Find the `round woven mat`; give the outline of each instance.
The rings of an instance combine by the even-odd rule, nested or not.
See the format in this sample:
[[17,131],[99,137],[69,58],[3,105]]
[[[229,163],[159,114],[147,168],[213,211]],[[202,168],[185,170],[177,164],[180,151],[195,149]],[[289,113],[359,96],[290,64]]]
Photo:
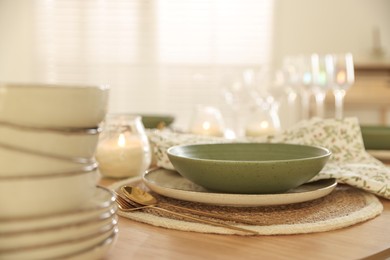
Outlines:
[[[203,219],[221,222],[256,231],[261,235],[272,235],[293,234],[323,232],[350,226],[373,218],[381,214],[383,207],[380,201],[374,195],[358,189],[343,185],[339,185],[332,193],[322,198],[311,201],[300,203],[287,205],[256,207],[238,207],[216,206],[184,201],[169,198],[153,193],[158,199],[160,206],[177,212],[184,213],[172,208],[172,205],[186,207],[225,216],[230,216],[255,223],[251,225],[229,221],[225,221],[207,217],[202,217]],[[170,214],[152,208],[148,208],[141,211],[129,212],[118,211],[118,215],[137,221],[165,228],[180,230],[207,233],[249,235],[251,234],[232,230],[226,228],[188,221]],[[138,186],[148,191],[148,189],[139,178],[131,178],[112,184],[109,188],[117,191],[123,185],[129,185]]]

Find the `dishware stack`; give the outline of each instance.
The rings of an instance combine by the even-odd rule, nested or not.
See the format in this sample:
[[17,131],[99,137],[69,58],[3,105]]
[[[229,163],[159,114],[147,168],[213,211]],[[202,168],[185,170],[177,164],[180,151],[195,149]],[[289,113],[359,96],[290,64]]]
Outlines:
[[78,86],[27,84],[0,84],[0,233],[0,259],[60,258],[65,257],[95,258],[105,253],[115,240],[118,230],[114,195],[109,191],[97,186],[99,175],[96,162],[94,158],[100,132],[99,126],[106,114],[109,88],[105,86]]

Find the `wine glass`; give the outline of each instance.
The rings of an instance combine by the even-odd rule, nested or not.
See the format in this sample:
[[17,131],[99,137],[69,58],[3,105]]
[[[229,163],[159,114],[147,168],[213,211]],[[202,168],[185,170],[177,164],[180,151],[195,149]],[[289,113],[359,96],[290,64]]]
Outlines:
[[351,53],[347,53],[345,54],[330,54],[326,56],[326,65],[329,71],[329,80],[332,91],[335,98],[335,115],[336,119],[343,119],[343,113],[344,99],[346,92],[351,86],[354,82],[354,68],[353,57]]
[[316,116],[323,118],[324,116],[324,102],[326,94],[329,89],[329,69],[326,65],[326,56],[321,56],[317,54],[313,54],[312,57],[313,84],[312,90],[314,94],[316,105]]
[[284,56],[282,63],[281,68],[275,71],[273,84],[276,88],[283,89],[287,102],[281,101],[281,106],[287,106],[287,110],[289,111],[288,116],[283,119],[283,123],[284,127],[289,127],[297,123],[300,119],[300,104],[297,102],[298,100],[300,79],[297,68],[296,64],[295,57],[291,56]]
[[289,101],[294,102],[298,94],[298,86],[300,82],[300,78],[297,66],[295,57],[289,56],[285,56],[283,60],[281,71],[277,72],[276,76],[276,80],[280,82],[285,85],[287,94],[289,95],[288,98]]
[[306,120],[310,118],[310,100],[312,95],[313,77],[313,69],[312,65],[313,61],[313,55],[301,55],[296,57],[296,64],[298,72],[299,78],[299,93],[301,100],[302,107],[301,114],[302,119]]

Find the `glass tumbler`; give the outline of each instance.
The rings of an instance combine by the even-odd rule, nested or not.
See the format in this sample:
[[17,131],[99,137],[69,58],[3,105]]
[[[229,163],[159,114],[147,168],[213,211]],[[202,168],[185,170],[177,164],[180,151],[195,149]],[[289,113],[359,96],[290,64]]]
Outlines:
[[118,178],[122,178],[142,175],[150,165],[151,161],[151,153],[148,139],[140,116],[125,114],[112,114],[107,116],[103,125],[103,130],[99,138],[99,142],[97,147],[96,158],[99,164],[99,170],[102,175],[106,177]]

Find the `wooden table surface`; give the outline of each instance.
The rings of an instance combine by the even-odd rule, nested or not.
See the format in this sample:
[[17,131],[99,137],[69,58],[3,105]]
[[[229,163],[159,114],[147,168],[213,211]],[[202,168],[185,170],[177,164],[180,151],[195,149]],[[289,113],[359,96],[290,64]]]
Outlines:
[[[172,230],[141,223],[121,217],[119,217],[119,232],[118,239],[105,259],[110,260],[136,259],[255,259],[361,259],[384,250],[389,249],[378,257],[369,259],[385,259],[390,256],[390,200],[380,199],[385,208],[381,215],[371,220],[350,227],[332,231],[319,233],[295,235],[261,236],[244,237],[233,235],[226,235],[206,234]],[[108,185],[113,181],[103,179],[101,183],[103,186]]]

